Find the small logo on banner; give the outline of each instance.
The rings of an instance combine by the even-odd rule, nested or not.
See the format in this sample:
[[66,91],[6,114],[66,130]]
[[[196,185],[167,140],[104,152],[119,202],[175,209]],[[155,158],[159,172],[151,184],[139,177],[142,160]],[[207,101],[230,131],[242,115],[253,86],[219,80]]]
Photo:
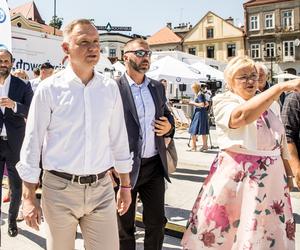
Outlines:
[[6,19],[6,15],[5,11],[1,8],[0,9],[0,23],[4,23]]

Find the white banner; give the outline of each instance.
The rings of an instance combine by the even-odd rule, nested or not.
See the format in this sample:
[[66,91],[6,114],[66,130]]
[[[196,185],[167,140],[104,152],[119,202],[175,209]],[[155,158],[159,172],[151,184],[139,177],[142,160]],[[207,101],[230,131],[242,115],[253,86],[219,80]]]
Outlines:
[[12,46],[11,27],[11,23],[9,9],[6,0],[0,0],[0,48],[4,48],[10,50],[8,51],[12,52]]

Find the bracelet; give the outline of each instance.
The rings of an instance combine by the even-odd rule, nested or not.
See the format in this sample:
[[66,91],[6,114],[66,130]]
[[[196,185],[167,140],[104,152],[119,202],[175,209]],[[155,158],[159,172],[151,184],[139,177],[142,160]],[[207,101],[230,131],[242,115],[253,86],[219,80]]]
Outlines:
[[288,175],[287,178],[294,178],[296,176],[290,175]]
[[126,186],[120,185],[119,187],[122,189],[130,189],[131,191],[132,187],[130,186]]

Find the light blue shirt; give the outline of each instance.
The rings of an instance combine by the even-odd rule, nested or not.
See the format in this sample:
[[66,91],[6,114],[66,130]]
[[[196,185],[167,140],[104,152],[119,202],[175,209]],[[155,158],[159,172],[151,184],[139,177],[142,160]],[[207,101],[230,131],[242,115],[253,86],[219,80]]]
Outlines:
[[146,77],[143,83],[139,85],[134,82],[126,73],[125,75],[129,83],[136,108],[141,130],[142,134],[142,158],[148,158],[153,156],[157,154],[158,152],[155,145],[155,134],[154,130],[155,110],[155,105],[152,96],[148,87],[149,83],[150,83],[150,79]]

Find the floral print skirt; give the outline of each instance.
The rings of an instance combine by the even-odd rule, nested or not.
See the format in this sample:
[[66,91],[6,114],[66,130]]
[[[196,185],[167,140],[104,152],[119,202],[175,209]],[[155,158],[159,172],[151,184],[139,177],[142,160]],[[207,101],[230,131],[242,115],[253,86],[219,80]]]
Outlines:
[[214,161],[210,172],[201,189],[191,212],[186,231],[181,242],[184,250],[212,249],[225,250],[264,250],[268,249],[277,250],[291,250],[295,249],[295,224],[293,218],[289,191],[287,185],[287,179],[281,157],[279,151],[259,151],[236,150],[232,151],[221,151]]

